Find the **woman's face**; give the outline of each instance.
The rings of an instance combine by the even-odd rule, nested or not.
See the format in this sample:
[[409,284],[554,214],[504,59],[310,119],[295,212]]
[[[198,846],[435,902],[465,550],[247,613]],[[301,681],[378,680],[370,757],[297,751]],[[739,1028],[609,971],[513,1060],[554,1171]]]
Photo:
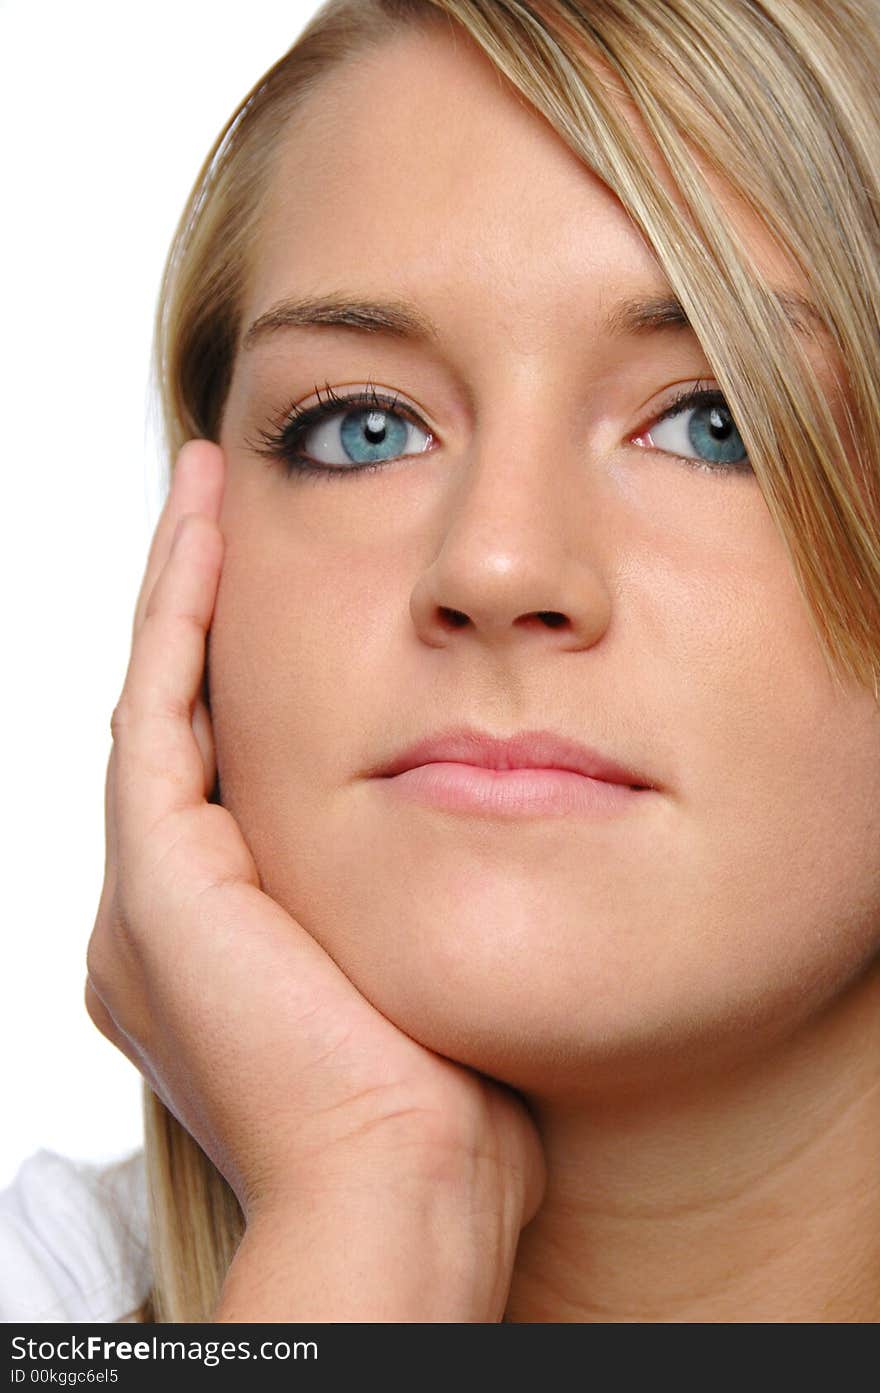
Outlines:
[[[244,316],[247,327],[286,300],[327,297],[396,303],[434,325],[433,335],[347,325],[266,322],[240,350],[221,431],[229,471],[222,521],[228,547],[211,639],[210,682],[223,800],[240,823],[268,892],[308,928],[373,1003],[420,1042],[522,1087],[560,1091],[682,1062],[729,1058],[790,1027],[863,968],[880,938],[880,721],[868,692],[833,686],[783,546],[752,473],[716,466],[737,442],[706,406],[655,423],[681,389],[713,385],[708,362],[687,326],[630,332],[621,326],[620,301],[670,294],[657,262],[616,200],[469,44],[446,35],[411,33],[335,72],[314,95],[288,135],[259,242]],[[540,729],[586,745],[646,777],[656,787],[593,808],[446,806],[406,781],[371,775],[418,740],[465,725],[499,737]],[[327,472],[299,474],[253,450],[293,403],[305,407],[370,386],[397,408],[345,407],[300,431],[296,447]],[[754,256],[770,266],[768,246],[752,229]]]

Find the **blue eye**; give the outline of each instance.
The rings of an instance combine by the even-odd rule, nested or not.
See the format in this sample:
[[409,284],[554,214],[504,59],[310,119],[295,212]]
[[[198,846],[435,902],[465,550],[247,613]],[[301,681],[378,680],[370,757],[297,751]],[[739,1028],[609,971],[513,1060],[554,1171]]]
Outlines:
[[668,407],[658,421],[644,435],[653,447],[687,460],[693,460],[698,468],[715,472],[750,469],[747,452],[723,396],[717,391],[696,390],[686,392]]
[[325,400],[318,391],[318,404],[305,408],[292,406],[274,432],[260,432],[264,447],[254,447],[256,452],[282,462],[288,471],[328,475],[361,471],[374,471],[392,460],[424,452],[433,443],[433,435],[406,409],[398,406],[398,397],[387,398],[378,394],[373,386],[352,395],[337,395],[327,384]]
[[383,463],[406,454],[421,453],[426,447],[429,438],[418,444],[419,427],[386,406],[372,404],[361,408],[329,411],[313,425],[307,427],[301,423],[296,434],[296,444],[310,459],[334,467],[360,466],[371,463]]

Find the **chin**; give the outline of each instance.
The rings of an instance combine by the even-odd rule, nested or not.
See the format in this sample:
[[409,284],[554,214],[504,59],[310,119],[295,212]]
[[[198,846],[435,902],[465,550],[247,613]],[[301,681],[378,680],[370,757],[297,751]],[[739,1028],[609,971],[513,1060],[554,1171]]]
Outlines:
[[392,1022],[426,1048],[526,1093],[549,1098],[602,1093],[640,1084],[694,1063],[698,1018],[682,996],[682,970],[663,971],[641,944],[657,935],[654,920],[635,921],[596,895],[591,907],[585,907],[582,885],[576,893],[535,874],[500,877],[487,872],[431,885],[431,894],[412,895],[406,877],[354,876],[342,880],[323,874],[310,886],[275,886],[275,894],[317,939],[366,998]]

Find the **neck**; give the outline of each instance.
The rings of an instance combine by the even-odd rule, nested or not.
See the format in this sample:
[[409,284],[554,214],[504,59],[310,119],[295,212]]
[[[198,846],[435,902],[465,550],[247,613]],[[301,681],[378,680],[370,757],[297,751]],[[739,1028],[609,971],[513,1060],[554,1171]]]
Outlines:
[[521,1236],[505,1319],[520,1322],[877,1322],[880,1310],[880,969],[758,1061],[735,1064],[710,1079],[615,1099],[610,1095],[575,1102],[534,1095],[528,1098],[544,1142],[548,1179],[544,1204]]

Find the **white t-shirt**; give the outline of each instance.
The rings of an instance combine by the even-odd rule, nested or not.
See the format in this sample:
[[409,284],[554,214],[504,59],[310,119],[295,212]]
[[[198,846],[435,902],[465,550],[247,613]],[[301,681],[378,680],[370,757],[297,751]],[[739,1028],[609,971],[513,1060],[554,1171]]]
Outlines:
[[0,1320],[4,1322],[116,1323],[127,1321],[148,1294],[152,1278],[148,1244],[146,1184],[143,1151],[108,1165],[73,1160],[48,1150],[39,1150],[22,1163],[11,1185],[0,1193]]

